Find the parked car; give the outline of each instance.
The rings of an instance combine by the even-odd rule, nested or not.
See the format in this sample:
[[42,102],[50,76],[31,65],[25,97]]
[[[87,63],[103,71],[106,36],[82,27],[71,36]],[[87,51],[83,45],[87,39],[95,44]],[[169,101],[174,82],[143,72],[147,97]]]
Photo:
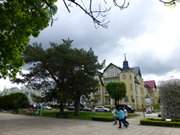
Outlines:
[[97,106],[94,108],[95,112],[110,112],[110,109],[103,106]]
[[51,110],[53,108],[51,106],[45,105],[44,104],[43,109],[46,109]]
[[[71,105],[67,106],[67,109],[71,111],[73,111],[75,109],[74,105],[71,104]],[[80,104],[80,112],[82,110],[84,111],[84,110],[88,110],[89,109],[84,107],[84,105]],[[83,109],[85,109],[83,110]]]
[[85,111],[92,111],[92,109],[86,106],[85,106],[80,110]]
[[120,105],[117,106],[121,108],[122,108],[126,107],[124,108],[126,109],[128,113],[134,113],[135,111],[135,109],[129,105],[124,104],[120,104]]

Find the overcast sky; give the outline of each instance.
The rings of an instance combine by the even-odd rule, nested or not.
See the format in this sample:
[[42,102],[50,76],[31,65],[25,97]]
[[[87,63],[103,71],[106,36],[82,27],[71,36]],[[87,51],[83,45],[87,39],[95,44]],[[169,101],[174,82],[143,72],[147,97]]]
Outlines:
[[47,48],[49,46],[49,42],[61,42],[61,40],[69,38],[74,40],[73,45],[75,47],[89,49],[87,48],[92,47],[95,53],[99,58],[99,62],[106,58],[106,66],[110,63],[114,63],[118,66],[122,67],[122,63],[124,59],[123,53],[126,53],[129,64],[131,67],[135,66],[139,66],[143,75],[144,80],[156,80],[156,81],[169,79],[172,78],[180,78],[180,26],[180,4],[175,7],[167,7],[165,6],[157,0],[150,0],[146,1],[142,0],[131,0],[128,8],[123,10],[118,9],[117,7],[113,7],[106,18],[110,22],[107,29],[101,28],[96,29],[91,19],[79,9],[75,6],[71,9],[71,13],[68,13],[63,4],[59,0],[58,4],[58,11],[55,17],[58,19],[54,22],[52,28],[51,26],[43,30],[37,38],[33,38],[30,42],[42,42],[43,47]]

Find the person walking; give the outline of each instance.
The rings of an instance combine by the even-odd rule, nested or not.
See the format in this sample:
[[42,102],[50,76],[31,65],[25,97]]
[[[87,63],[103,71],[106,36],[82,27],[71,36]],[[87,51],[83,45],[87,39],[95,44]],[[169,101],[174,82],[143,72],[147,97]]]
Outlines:
[[128,113],[125,107],[123,109],[125,116],[124,120],[127,126],[128,124],[129,126],[129,122],[126,120],[128,116]]
[[125,121],[125,114],[122,108],[119,108],[118,114],[119,124],[119,128],[123,127],[122,126],[122,123],[127,129],[128,126],[126,122]]
[[113,117],[114,120],[113,125],[116,125],[117,124],[118,116],[118,111],[116,106],[112,111]]

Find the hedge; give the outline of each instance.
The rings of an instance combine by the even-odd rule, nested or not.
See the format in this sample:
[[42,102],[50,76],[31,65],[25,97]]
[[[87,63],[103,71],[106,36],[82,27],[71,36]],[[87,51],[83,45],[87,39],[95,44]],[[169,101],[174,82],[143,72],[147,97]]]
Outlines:
[[27,96],[22,93],[11,93],[11,94],[3,96],[0,96],[0,109],[5,110],[17,110],[21,108],[25,108],[29,106],[29,102]]
[[140,124],[143,125],[148,125],[157,126],[172,127],[180,127],[180,123],[179,119],[177,120],[170,121],[166,121],[162,119],[142,119],[144,120],[140,120]]
[[113,121],[113,118],[112,117],[108,117],[98,116],[94,116],[93,115],[92,120],[97,121],[111,122]]

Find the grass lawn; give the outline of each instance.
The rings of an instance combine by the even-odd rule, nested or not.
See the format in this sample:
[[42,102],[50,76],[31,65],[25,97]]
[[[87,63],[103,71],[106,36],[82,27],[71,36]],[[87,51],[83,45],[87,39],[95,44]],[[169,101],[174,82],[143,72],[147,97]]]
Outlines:
[[[59,110],[52,109],[54,110],[45,110],[42,112],[42,116],[49,117],[53,117],[64,118],[77,119],[88,120],[92,120],[92,117],[102,117],[100,118],[104,117],[102,118],[112,119],[112,113],[110,112],[80,112],[78,116],[76,116],[75,117],[74,112],[65,111],[63,115],[57,115],[59,114]],[[129,117],[133,117],[138,116],[137,114],[133,113],[129,113],[128,115]]]

